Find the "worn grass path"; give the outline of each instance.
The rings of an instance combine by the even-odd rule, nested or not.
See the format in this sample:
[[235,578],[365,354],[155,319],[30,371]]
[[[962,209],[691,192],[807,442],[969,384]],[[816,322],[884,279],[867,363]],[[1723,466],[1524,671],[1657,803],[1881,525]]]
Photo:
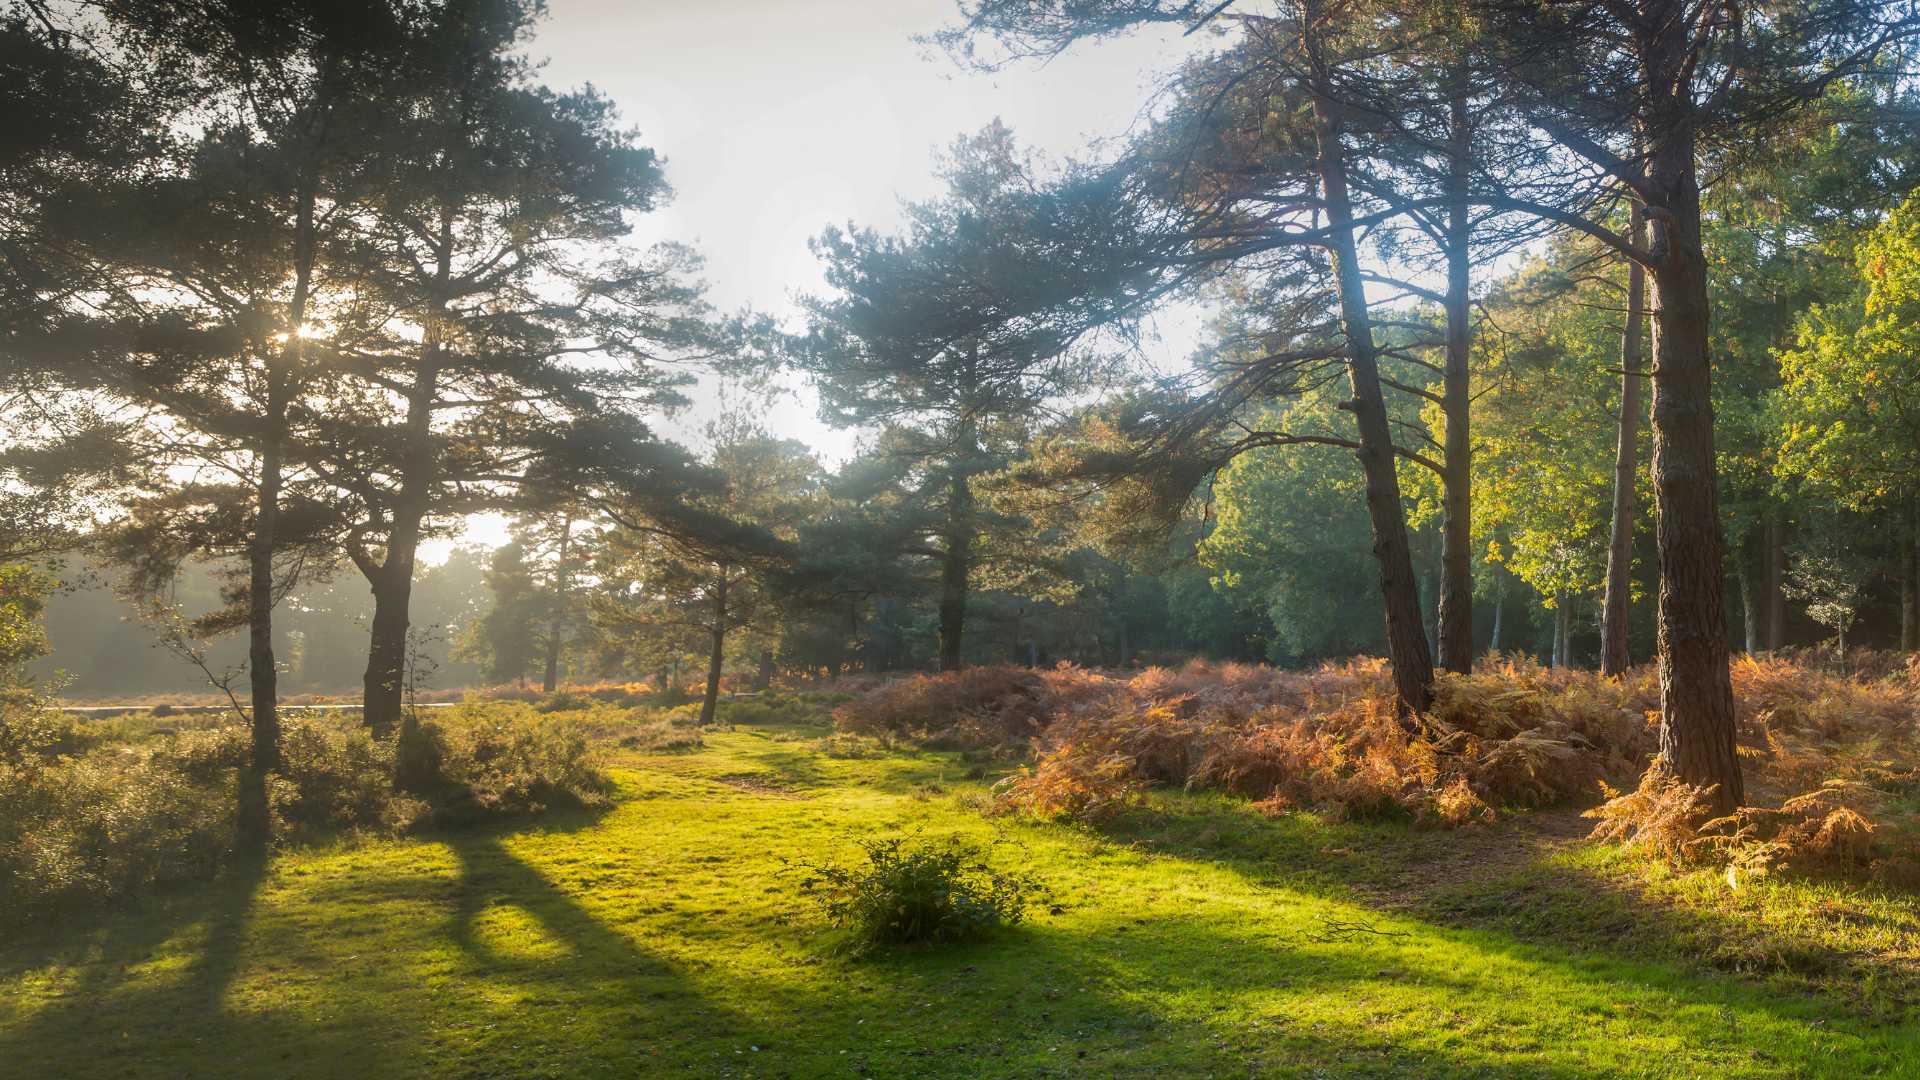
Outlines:
[[[1055,826],[995,826],[969,805],[984,789],[950,758],[928,754],[845,761],[820,754],[806,731],[742,730],[711,735],[696,753],[623,759],[618,806],[606,814],[531,828],[291,852],[262,872],[159,898],[127,914],[0,947],[0,1077],[328,1077],[860,1076],[1739,1077],[1920,1076],[1920,1027],[1901,994],[1862,997],[1822,975],[1849,967],[1748,971],[1710,956],[1711,917],[1677,921],[1622,892],[1607,861],[1556,834],[1509,827],[1463,839],[1396,828],[1327,825],[1305,815],[1266,821],[1230,800],[1174,794],[1101,834]],[[1067,910],[993,942],[850,963],[831,955],[783,860],[846,858],[856,836],[899,830],[1000,839],[994,858],[1026,865],[1051,883]],[[1880,921],[1863,945],[1890,972],[1913,942],[1911,898],[1848,899]],[[1474,871],[1472,851],[1508,853]]]

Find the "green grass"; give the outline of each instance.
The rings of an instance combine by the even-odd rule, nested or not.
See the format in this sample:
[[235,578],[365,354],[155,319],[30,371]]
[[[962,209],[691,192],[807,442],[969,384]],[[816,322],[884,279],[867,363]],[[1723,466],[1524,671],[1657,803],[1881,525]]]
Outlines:
[[[951,755],[827,756],[815,743],[821,727],[708,731],[702,750],[619,758],[619,799],[611,812],[530,827],[291,851],[266,870],[155,898],[135,910],[0,947],[0,1075],[28,1077],[1134,1076],[1313,1077],[1920,1076],[1912,898],[1839,885],[1760,883],[1731,894],[1711,875],[1667,875],[1523,822],[1469,835],[1258,816],[1233,799],[1162,793],[1143,811],[1100,831],[995,822],[978,813],[985,788]],[[801,873],[782,860],[852,859],[859,836],[918,832],[997,841],[993,857],[1042,875],[1066,909],[986,943],[843,959],[794,885]]]

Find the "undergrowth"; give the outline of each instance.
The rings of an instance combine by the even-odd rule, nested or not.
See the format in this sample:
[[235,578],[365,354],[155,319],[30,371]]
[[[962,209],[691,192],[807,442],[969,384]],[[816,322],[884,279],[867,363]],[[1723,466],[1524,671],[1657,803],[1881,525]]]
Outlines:
[[1613,680],[1591,672],[1546,669],[1522,658],[1488,656],[1471,675],[1441,675],[1429,713],[1416,719],[1397,716],[1385,664],[1365,659],[1296,672],[1251,665],[1198,663],[1112,675],[1065,666],[1044,672],[1001,666],[909,678],[878,687],[836,712],[844,733],[993,752],[1031,761],[996,787],[996,810],[1090,822],[1123,812],[1154,786],[1219,788],[1248,798],[1266,813],[1308,808],[1332,819],[1398,817],[1449,829],[1481,825],[1508,810],[1599,799],[1597,834],[1647,848],[1675,861],[1723,863],[1737,876],[1784,868],[1868,874],[1898,883],[1920,880],[1915,855],[1920,668],[1850,657],[1851,676],[1801,659],[1741,658],[1732,670],[1749,805],[1723,818],[1705,812],[1710,800],[1647,771],[1657,749],[1658,685],[1650,667]]
[[[0,925],[95,905],[169,883],[212,876],[235,858],[237,776],[248,755],[249,731],[233,722],[158,733],[125,727],[126,739],[108,739],[92,722],[71,720],[35,702],[11,701],[0,712]],[[276,842],[296,843],[349,834],[392,836],[429,827],[465,825],[496,818],[607,804],[612,790],[584,724],[534,713],[528,705],[451,708],[421,722],[419,732],[433,771],[422,783],[396,784],[397,739],[376,739],[353,718],[289,710],[283,717],[282,765],[267,784]]]

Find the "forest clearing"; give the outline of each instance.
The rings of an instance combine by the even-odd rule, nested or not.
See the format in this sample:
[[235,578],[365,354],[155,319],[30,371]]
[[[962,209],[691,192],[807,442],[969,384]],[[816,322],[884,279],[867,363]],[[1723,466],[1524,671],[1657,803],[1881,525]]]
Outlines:
[[[1252,1075],[1349,1076],[1912,1076],[1920,1056],[1920,898],[1874,881],[1863,865],[1730,880],[1718,860],[1690,866],[1588,838],[1593,792],[1458,827],[1364,805],[1280,811],[1206,784],[1159,786],[1085,821],[995,811],[1014,765],[977,736],[880,739],[857,733],[902,703],[873,691],[865,713],[845,694],[810,693],[722,703],[716,727],[667,710],[574,700],[541,715],[545,724],[589,730],[612,785],[603,804],[470,828],[311,842],[205,883],[177,886],[121,912],[11,941],[0,954],[0,1060],[39,1063],[35,1075],[897,1076]],[[855,956],[800,886],[814,864],[857,864],[871,836],[935,845],[965,837],[994,865],[1033,874],[1049,905],[986,941]],[[1836,689],[1782,664],[1744,688],[1776,732],[1809,731],[1836,715]],[[1171,696],[1267,680],[1257,672],[1190,671]],[[1910,778],[1883,823],[1911,827],[1920,810]],[[1032,675],[988,670],[1002,690]],[[910,706],[941,728],[925,697]]]
[[1920,0],[0,0],[0,1080],[117,1077],[1920,1077]]

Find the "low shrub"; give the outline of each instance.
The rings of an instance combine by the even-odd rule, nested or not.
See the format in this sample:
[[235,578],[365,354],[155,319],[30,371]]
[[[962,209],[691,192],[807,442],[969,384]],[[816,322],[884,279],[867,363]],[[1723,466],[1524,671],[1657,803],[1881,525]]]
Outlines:
[[246,752],[242,732],[195,732],[160,747],[98,747],[70,757],[56,752],[62,725],[36,700],[15,697],[0,708],[0,922],[10,923],[103,901],[158,884],[210,875],[231,856],[234,829],[232,768]]
[[1472,675],[1441,675],[1428,714],[1408,723],[1396,715],[1386,665],[1364,659],[1303,671],[1200,663],[1111,675],[1069,668],[1040,672],[1003,668],[912,678],[875,688],[837,712],[842,731],[1032,755],[1032,764],[995,787],[994,808],[1042,817],[1093,820],[1123,811],[1154,785],[1214,787],[1245,795],[1267,812],[1306,808],[1336,817],[1396,816],[1442,827],[1479,825],[1505,809],[1604,798],[1597,832],[1682,860],[1716,859],[1749,874],[1775,867],[1842,868],[1892,880],[1917,870],[1920,826],[1913,808],[1920,781],[1920,666],[1869,656],[1848,658],[1856,676],[1790,659],[1739,658],[1731,668],[1749,807],[1724,820],[1703,813],[1704,799],[1651,779],[1635,788],[1657,750],[1658,684],[1651,667],[1614,679],[1498,655],[1485,657]]
[[901,837],[861,841],[864,862],[847,867],[806,865],[799,891],[819,904],[829,924],[845,933],[845,945],[856,954],[889,944],[958,942],[982,939],[1024,920],[1031,909],[1051,904],[1047,890],[1031,875],[994,869],[985,862],[986,850],[959,838],[910,844]]
[[[210,877],[234,857],[237,780],[251,743],[246,728],[235,723],[144,736],[136,741],[104,742],[74,738],[75,726],[28,695],[0,699],[0,923],[12,923],[111,900],[171,882]],[[398,738],[375,740],[352,719],[289,713],[283,733],[281,768],[268,782],[277,841],[293,842],[340,834],[393,835],[428,825],[469,823],[490,817],[604,805],[612,790],[581,725],[536,713],[526,704],[447,709],[446,717],[420,723],[413,734],[424,781],[405,791],[396,783],[405,749]]]
[[842,730],[890,741],[907,737],[937,747],[1022,747],[1042,730],[1049,718],[1051,699],[1046,683],[1038,674],[1017,667],[976,667],[935,676],[919,675],[886,683],[840,706],[833,715]]
[[462,824],[488,817],[603,806],[610,800],[612,786],[582,724],[560,717],[535,717],[524,709],[469,709],[461,706],[418,726],[437,746],[437,774],[422,788],[430,803],[429,818],[434,824]]

